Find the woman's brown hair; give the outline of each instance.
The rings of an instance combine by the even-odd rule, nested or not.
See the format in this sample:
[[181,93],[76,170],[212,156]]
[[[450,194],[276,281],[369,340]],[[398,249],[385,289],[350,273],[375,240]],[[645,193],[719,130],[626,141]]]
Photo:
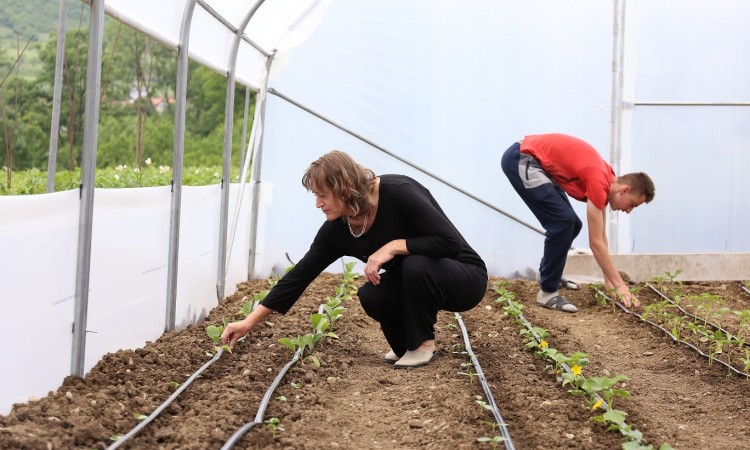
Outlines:
[[373,183],[376,177],[373,171],[362,166],[355,162],[348,154],[338,150],[334,150],[324,155],[310,165],[302,177],[302,184],[310,192],[319,192],[325,188],[329,188],[335,197],[343,202],[353,212],[352,217],[369,213],[370,206],[367,202],[368,195],[371,191]]

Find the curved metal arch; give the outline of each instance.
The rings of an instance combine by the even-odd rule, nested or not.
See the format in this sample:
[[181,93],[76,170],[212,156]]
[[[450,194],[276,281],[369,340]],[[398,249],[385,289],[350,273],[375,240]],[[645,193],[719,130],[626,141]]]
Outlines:
[[174,128],[172,196],[170,222],[170,231],[168,257],[167,301],[166,308],[165,331],[172,331],[175,325],[176,290],[177,278],[182,185],[182,177],[184,153],[184,142],[187,96],[188,54],[190,29],[197,0],[189,0],[186,4],[182,19],[178,49],[177,77],[175,91],[175,123]]
[[227,246],[229,203],[229,194],[231,183],[231,167],[234,100],[234,92],[236,81],[236,65],[240,42],[243,38],[244,32],[250,21],[265,0],[259,0],[248,12],[238,27],[233,40],[229,56],[229,69],[227,75],[227,85],[225,103],[225,124],[221,205],[219,239],[218,247],[217,282],[216,287],[217,299],[221,300],[224,296],[224,290],[226,281],[227,263]]

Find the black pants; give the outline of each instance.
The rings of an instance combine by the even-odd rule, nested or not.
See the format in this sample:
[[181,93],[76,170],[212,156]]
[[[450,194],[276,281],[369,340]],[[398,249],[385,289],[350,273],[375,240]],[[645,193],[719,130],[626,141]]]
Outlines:
[[437,259],[419,255],[409,255],[403,261],[399,271],[381,273],[381,281],[377,286],[366,282],[357,292],[365,312],[379,323],[386,339],[394,352],[401,357],[407,350],[416,350],[424,341],[435,339],[434,328],[439,310],[455,312],[467,311],[477,305],[483,297],[487,288],[487,274],[484,269],[446,258]]

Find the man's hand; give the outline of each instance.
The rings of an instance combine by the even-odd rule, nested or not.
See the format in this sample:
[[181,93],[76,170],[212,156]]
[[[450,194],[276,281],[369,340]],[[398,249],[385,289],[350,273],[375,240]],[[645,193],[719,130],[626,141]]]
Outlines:
[[636,308],[640,306],[640,302],[635,295],[631,293],[627,286],[628,285],[622,285],[616,289],[617,298],[622,301],[625,306],[629,308],[632,306]]

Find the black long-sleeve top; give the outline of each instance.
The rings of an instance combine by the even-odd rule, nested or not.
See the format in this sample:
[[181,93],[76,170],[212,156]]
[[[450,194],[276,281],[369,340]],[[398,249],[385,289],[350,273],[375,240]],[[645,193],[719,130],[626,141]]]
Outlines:
[[[449,258],[480,268],[486,275],[486,266],[480,257],[468,244],[451,222],[428,190],[412,178],[402,175],[381,175],[378,207],[376,218],[369,230],[359,238],[354,238],[350,233],[344,218],[325,222],[320,228],[309,250],[303,257],[273,288],[261,304],[283,314],[289,310],[312,281],[327,267],[342,256],[350,256],[366,262],[369,256],[389,242],[398,239],[405,239],[409,254],[417,254],[437,258]],[[381,268],[387,271],[398,269],[406,255],[398,255]]]

